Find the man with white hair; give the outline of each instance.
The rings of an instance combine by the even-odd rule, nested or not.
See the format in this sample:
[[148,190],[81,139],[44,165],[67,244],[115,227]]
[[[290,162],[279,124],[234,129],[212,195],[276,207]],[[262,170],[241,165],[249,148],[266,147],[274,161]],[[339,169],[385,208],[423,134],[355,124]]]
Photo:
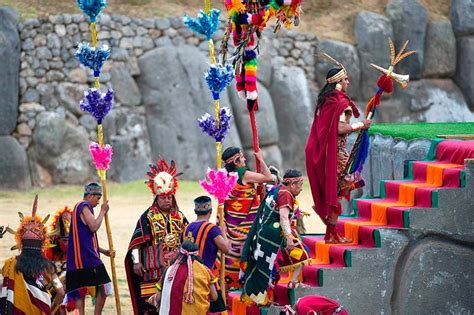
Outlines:
[[188,222],[184,215],[179,209],[176,202],[175,195],[178,183],[175,164],[172,160],[169,164],[164,160],[159,160],[156,165],[151,165],[151,169],[147,174],[149,178],[147,183],[154,196],[153,204],[140,216],[130,242],[125,260],[125,266],[134,314],[156,314],[156,308],[145,301],[157,291],[156,286],[164,270],[170,265],[171,261],[175,258],[180,245],[180,236]]

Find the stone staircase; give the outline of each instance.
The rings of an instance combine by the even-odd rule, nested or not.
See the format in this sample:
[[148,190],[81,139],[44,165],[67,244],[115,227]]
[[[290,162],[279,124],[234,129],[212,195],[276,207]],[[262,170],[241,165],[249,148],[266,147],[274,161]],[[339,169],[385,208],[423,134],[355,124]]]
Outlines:
[[[380,196],[356,199],[354,203],[355,215],[340,218],[338,228],[348,237],[353,239],[353,243],[346,245],[325,245],[322,235],[305,235],[303,239],[313,260],[312,264],[303,268],[302,280],[306,288],[288,289],[286,283],[289,275],[284,276],[274,289],[275,300],[279,305],[294,304],[299,297],[313,294],[326,296],[337,300],[352,314],[367,314],[466,313],[474,312],[474,300],[470,294],[474,286],[472,276],[472,266],[474,262],[474,234],[473,230],[474,192],[474,160],[464,160],[474,158],[474,141],[440,140],[435,138],[425,161],[408,161],[407,174],[403,180],[380,181]],[[231,314],[279,314],[278,307],[262,308],[247,306],[240,302],[240,292],[231,292],[227,298]]]

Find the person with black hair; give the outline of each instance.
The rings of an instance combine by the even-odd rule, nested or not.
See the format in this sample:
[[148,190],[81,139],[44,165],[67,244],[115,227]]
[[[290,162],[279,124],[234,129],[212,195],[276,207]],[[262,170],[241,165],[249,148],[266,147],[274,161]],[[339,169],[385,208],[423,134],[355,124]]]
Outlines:
[[299,286],[299,276],[303,266],[310,263],[309,256],[304,247],[296,230],[291,221],[293,214],[299,208],[296,198],[302,190],[303,182],[302,172],[295,170],[287,170],[283,178],[283,183],[272,188],[260,206],[255,220],[248,235],[243,248],[241,261],[245,269],[245,283],[243,287],[242,300],[254,303],[258,305],[267,305],[272,299],[272,291],[269,287],[270,283],[276,283],[278,273],[292,271],[292,278],[288,285],[291,289]]
[[339,62],[339,67],[329,70],[326,77],[326,84],[319,93],[315,110],[314,119],[306,147],[306,162],[307,172],[314,204],[313,208],[327,226],[325,238],[326,243],[334,244],[352,242],[335,231],[338,217],[341,213],[340,200],[344,197],[349,197],[351,191],[361,185],[362,177],[344,174],[349,155],[347,151],[347,138],[349,134],[370,127],[370,120],[364,120],[350,125],[351,116],[359,117],[359,112],[353,101],[347,96],[346,92],[349,85],[349,78],[345,69]]
[[164,272],[160,282],[156,286],[157,292],[148,299],[148,302],[158,309],[160,315],[200,314],[206,314],[209,309],[211,301],[215,301],[218,295],[215,285],[218,279],[213,275],[210,269],[205,266],[198,254],[199,250],[198,246],[190,240],[184,240],[174,261]]
[[3,277],[3,281],[0,287],[0,314],[10,315],[17,314],[39,315],[46,314],[50,314],[53,308],[51,296],[47,289],[51,286],[54,288],[55,296],[54,305],[60,305],[65,294],[63,285],[57,276],[54,265],[44,256],[43,251],[47,241],[47,229],[45,225],[49,215],[44,220],[36,214],[38,199],[37,195],[33,205],[32,216],[25,216],[20,212],[20,225],[15,232],[8,228],[6,229],[15,234],[16,246],[21,253],[17,256],[11,257],[7,259],[1,271]]
[[236,147],[229,147],[222,153],[222,159],[228,172],[236,172],[238,176],[238,180],[236,185],[227,198],[224,203],[224,218],[226,229],[226,234],[232,245],[232,252],[226,256],[226,266],[225,270],[226,288],[239,288],[243,285],[240,280],[240,258],[241,248],[246,238],[252,224],[255,219],[257,210],[260,203],[260,198],[257,192],[256,184],[275,182],[276,176],[272,175],[263,158],[262,150],[255,153],[255,157],[260,163],[262,169],[261,173],[254,172],[248,169],[246,163],[246,159],[240,149]]

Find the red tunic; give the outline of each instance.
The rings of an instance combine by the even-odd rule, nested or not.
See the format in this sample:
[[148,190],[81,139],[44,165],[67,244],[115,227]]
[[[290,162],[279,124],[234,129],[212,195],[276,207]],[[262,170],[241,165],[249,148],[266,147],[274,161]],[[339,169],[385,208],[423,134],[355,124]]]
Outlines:
[[320,110],[320,113],[315,113],[314,119],[306,147],[306,161],[307,173],[311,188],[311,191],[316,211],[321,217],[327,217],[333,209],[338,207],[337,184],[337,154],[338,150],[337,146],[338,126],[340,116],[348,106],[351,106],[355,117],[359,117],[359,112],[350,98],[343,91],[334,90],[325,100]]

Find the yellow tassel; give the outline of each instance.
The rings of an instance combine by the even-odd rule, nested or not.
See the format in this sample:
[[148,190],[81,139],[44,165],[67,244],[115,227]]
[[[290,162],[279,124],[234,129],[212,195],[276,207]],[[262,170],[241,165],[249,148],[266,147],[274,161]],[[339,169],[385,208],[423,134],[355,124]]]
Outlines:
[[219,170],[222,166],[222,157],[221,159],[222,151],[222,143],[220,142],[216,142],[216,155],[217,153],[216,160],[217,167]]
[[98,175],[101,180],[101,181],[105,181],[106,179],[106,171],[104,170],[97,170]]
[[100,146],[103,146],[103,128],[102,124],[99,124],[98,127],[98,142]]
[[91,23],[91,32],[92,36],[91,40],[92,44],[92,47],[97,47],[97,36],[96,25],[95,23]]
[[99,77],[95,77],[95,87],[98,91],[100,87],[100,84]]
[[211,2],[210,0],[206,0],[205,3],[205,10],[206,14],[210,15],[211,7]]
[[209,51],[210,55],[211,64],[214,65],[216,64],[215,52],[213,40],[211,38],[208,42]]

